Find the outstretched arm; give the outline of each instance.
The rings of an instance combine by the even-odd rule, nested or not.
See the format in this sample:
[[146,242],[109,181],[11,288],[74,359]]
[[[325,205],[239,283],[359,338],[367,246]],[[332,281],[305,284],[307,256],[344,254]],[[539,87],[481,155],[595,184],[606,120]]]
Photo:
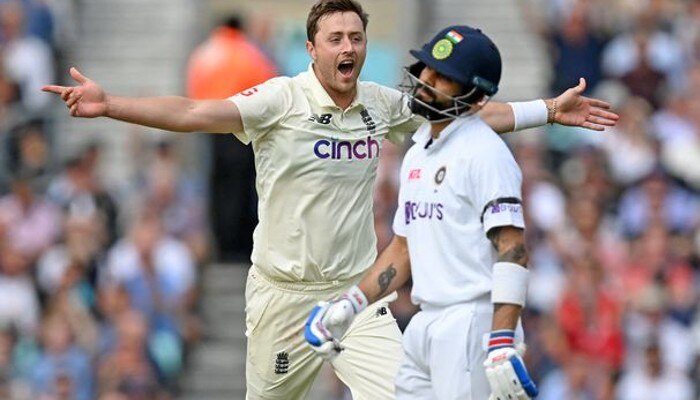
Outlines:
[[[567,90],[555,98],[544,100],[546,107],[541,109],[541,116],[522,115],[516,116],[513,107],[507,103],[490,102],[486,104],[479,114],[484,121],[495,131],[499,133],[505,133],[551,123],[555,123],[568,126],[575,126],[602,132],[606,126],[614,126],[619,117],[616,113],[610,111],[610,105],[604,101],[583,96],[586,86],[586,80],[581,78],[578,85]],[[511,103],[515,105],[527,103]],[[524,119],[529,121],[523,123]]]
[[178,96],[137,98],[112,96],[106,93],[102,87],[95,82],[84,76],[75,68],[70,68],[70,75],[79,84],[75,86],[65,86],[49,85],[42,87],[44,91],[60,95],[73,116],[86,118],[105,117],[136,124],[176,132],[197,132],[228,133],[242,130],[242,123],[239,111],[233,102],[226,100],[194,100]]

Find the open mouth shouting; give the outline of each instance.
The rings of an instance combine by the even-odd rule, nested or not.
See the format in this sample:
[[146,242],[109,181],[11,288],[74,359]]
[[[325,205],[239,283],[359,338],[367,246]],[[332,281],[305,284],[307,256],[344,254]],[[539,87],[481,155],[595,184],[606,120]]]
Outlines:
[[353,77],[353,73],[355,68],[355,62],[352,60],[345,60],[340,62],[337,68],[342,77],[348,79]]

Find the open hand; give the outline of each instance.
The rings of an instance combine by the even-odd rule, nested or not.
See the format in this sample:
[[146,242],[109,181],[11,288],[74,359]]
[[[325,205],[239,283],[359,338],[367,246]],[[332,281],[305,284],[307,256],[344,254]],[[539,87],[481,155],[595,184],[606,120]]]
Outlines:
[[[556,111],[552,122],[569,126],[576,126],[598,131],[603,131],[606,126],[614,126],[619,117],[616,113],[610,111],[610,104],[601,100],[587,97],[582,95],[586,88],[586,82],[584,78],[580,78],[578,85],[567,90],[556,98]],[[548,104],[553,100],[547,100]]]
[[71,77],[80,85],[74,86],[67,86],[47,85],[42,87],[43,91],[60,95],[63,100],[70,111],[70,115],[76,117],[93,118],[106,115],[107,111],[107,96],[101,86],[84,76],[74,66],[69,70]]

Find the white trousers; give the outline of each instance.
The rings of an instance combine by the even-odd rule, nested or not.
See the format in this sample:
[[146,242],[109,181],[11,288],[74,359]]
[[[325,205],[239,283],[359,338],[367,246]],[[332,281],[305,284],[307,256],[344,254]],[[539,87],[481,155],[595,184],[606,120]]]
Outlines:
[[[324,362],[306,343],[303,336],[304,324],[309,314],[318,301],[337,298],[357,282],[330,282],[321,284],[285,283],[274,282],[263,276],[253,267],[249,273],[246,288],[246,334],[248,338],[246,365],[247,400],[289,400],[304,399]],[[373,304],[357,316],[340,342],[346,348],[332,363],[335,373],[350,389],[354,400],[394,400],[394,380],[402,358],[401,333],[388,307],[388,303],[397,297],[393,294]]]
[[[398,400],[487,400],[490,395],[490,389],[483,367],[486,355],[493,314],[493,305],[488,299],[419,312],[412,319],[404,333],[403,345],[405,357],[396,379],[396,396]],[[522,341],[522,329],[519,325],[515,336]]]

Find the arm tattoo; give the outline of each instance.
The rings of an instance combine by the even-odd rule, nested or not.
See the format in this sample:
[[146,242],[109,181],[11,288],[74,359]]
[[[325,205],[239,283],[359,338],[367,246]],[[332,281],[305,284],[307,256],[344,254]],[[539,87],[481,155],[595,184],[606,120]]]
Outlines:
[[527,252],[524,244],[521,243],[499,255],[498,261],[510,262],[525,266],[527,262]]
[[380,291],[378,295],[382,295],[388,288],[391,282],[396,275],[396,270],[391,263],[386,269],[386,270],[379,275],[378,280]]

